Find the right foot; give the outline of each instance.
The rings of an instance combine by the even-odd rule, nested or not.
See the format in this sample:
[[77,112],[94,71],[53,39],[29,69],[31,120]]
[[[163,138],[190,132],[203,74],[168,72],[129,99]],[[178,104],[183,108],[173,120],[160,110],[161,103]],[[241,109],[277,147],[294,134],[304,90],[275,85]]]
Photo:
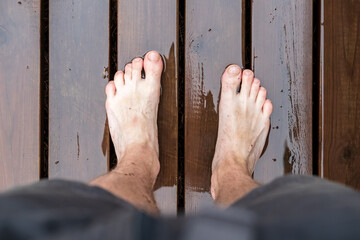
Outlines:
[[[270,126],[270,117],[273,107],[271,101],[266,98],[266,89],[260,86],[260,81],[254,77],[253,71],[247,70],[242,73],[240,66],[234,65],[230,65],[225,71],[222,77],[221,99],[219,105],[219,127],[215,153],[212,165],[213,176],[212,179],[212,191],[213,197],[215,189],[213,188],[219,184],[213,182],[219,177],[215,175],[221,170],[225,173],[227,169],[236,168],[241,169],[242,173],[251,177],[256,163],[262,152]],[[241,81],[242,82],[240,93],[236,93]]]

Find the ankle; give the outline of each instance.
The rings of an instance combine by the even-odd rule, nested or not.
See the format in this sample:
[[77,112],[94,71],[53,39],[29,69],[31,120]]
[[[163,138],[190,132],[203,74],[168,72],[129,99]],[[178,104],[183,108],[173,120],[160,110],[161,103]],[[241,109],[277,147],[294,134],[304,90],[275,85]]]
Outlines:
[[243,194],[245,185],[253,181],[248,169],[245,161],[239,161],[239,159],[231,157],[220,160],[213,170],[211,178],[211,193],[214,200],[222,205],[226,206],[237,199]]
[[145,143],[140,144],[136,143],[137,144],[132,144],[127,147],[121,155],[118,161],[117,165],[113,171],[124,174],[135,174],[138,176],[144,177],[151,180],[155,181],[160,170],[160,165],[158,155],[158,150],[149,144]]
[[158,143],[155,143],[151,141],[136,141],[138,142],[134,142],[126,144],[123,148],[116,148],[115,146],[116,154],[119,163],[126,160],[123,159],[128,159],[129,157],[135,155],[137,159],[138,157],[136,156],[141,156],[143,155],[148,157],[149,158],[154,159],[158,159],[159,157],[159,150]]
[[230,171],[233,171],[235,168],[235,171],[244,175],[251,176],[252,174],[249,170],[247,162],[247,159],[236,154],[234,154],[229,152],[222,156],[215,156],[213,162],[215,163],[213,166],[213,170],[212,168],[213,173],[222,174],[226,174]]
[[224,166],[216,168],[212,175],[211,180],[211,194],[213,198],[216,203],[223,207],[228,207],[236,201],[258,186],[258,184],[254,181],[249,173],[247,168],[239,164],[235,164],[231,165],[230,164],[225,167]]

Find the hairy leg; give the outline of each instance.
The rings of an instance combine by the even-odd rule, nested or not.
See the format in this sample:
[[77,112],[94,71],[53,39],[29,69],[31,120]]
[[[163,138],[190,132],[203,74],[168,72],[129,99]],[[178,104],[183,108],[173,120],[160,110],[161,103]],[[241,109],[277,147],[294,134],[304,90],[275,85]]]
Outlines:
[[[136,58],[130,63],[125,66],[125,72],[120,71],[116,73],[114,81],[109,82],[106,88],[107,99],[106,102],[106,107],[109,123],[110,132],[118,159],[118,163],[115,169],[110,172],[91,181],[89,185],[95,185],[103,188],[107,190],[137,207],[151,213],[157,213],[158,209],[153,194],[153,187],[160,169],[158,157],[159,153],[157,123],[157,115],[160,93],[160,81],[163,65],[160,55],[156,52],[152,51],[147,53],[144,59]],[[145,79],[142,78],[142,68],[145,72]]]
[[[221,98],[219,106],[219,127],[215,153],[212,165],[211,192],[215,202],[222,206],[227,207],[259,185],[251,178],[257,161],[261,155],[269,129],[270,123],[270,117],[273,107],[271,101],[266,99],[266,89],[260,86],[260,81],[254,77],[253,72],[249,70],[242,72],[239,66],[235,65],[230,65],[225,71],[222,77],[222,81]],[[238,94],[237,89],[242,81],[241,89]]]

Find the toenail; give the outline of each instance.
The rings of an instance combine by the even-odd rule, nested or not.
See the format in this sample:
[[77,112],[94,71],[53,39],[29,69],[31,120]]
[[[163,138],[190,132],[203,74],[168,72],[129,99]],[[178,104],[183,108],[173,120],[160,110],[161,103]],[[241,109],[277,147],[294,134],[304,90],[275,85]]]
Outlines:
[[160,58],[159,54],[155,53],[156,52],[151,52],[151,54],[150,52],[148,56],[149,60],[150,60],[154,62],[158,61]]
[[142,59],[138,58],[135,58],[134,61],[136,62],[138,62]]
[[229,73],[235,75],[240,73],[240,69],[239,68],[235,66],[231,66],[229,69]]
[[251,75],[252,71],[248,70],[245,70],[244,73],[246,75]]

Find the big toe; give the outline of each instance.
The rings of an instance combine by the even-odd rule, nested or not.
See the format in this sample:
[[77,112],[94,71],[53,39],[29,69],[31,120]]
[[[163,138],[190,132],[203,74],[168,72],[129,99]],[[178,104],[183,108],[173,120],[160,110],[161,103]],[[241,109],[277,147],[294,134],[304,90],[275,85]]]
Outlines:
[[144,62],[145,78],[148,80],[154,80],[159,82],[162,73],[163,67],[163,63],[160,54],[155,51],[149,51],[145,56]]
[[240,84],[241,68],[237,65],[232,65],[228,66],[222,76],[222,80],[221,78],[222,83],[221,92],[223,98],[223,96],[232,95],[236,95],[237,89],[238,88]]

